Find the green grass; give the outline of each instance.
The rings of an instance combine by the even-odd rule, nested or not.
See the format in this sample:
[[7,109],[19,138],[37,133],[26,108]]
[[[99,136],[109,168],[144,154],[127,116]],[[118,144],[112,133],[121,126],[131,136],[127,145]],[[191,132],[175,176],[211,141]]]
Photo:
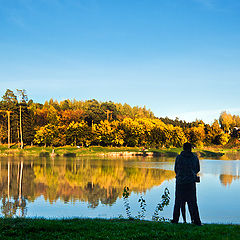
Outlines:
[[170,240],[168,239],[198,240],[202,239],[206,240],[210,239],[214,240],[219,239],[240,239],[240,225],[225,225],[207,224],[200,227],[188,224],[175,224],[133,220],[134,221],[126,220],[121,220],[117,219],[113,220],[97,219],[80,219],[58,220],[34,219],[23,219],[19,218],[15,219],[6,219],[0,218],[0,239],[81,239],[115,239],[113,240],[122,239],[134,239],[141,240],[153,239]]
[[[82,147],[78,148],[74,146],[64,146],[62,147],[55,147],[54,149],[56,154],[61,156],[68,153],[74,153],[78,156],[85,155],[93,155],[104,154],[114,152],[122,152],[126,151],[131,152],[140,152],[142,148],[134,147],[104,147],[98,146]],[[39,156],[41,152],[47,152],[51,155],[53,148],[51,147],[47,147],[27,146],[22,150],[17,148],[17,146],[14,146],[9,149],[8,149],[7,145],[0,145],[0,155],[4,156],[5,155],[30,155]]]

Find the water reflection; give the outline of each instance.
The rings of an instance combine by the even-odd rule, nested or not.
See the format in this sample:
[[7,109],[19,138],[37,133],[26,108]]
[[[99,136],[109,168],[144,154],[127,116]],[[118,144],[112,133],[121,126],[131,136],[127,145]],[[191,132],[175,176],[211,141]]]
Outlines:
[[219,177],[219,179],[222,185],[227,186],[228,186],[234,182],[232,181],[239,180],[240,176],[240,161],[238,160],[230,160],[226,161],[220,160],[203,160],[205,161],[201,161],[201,172],[205,174],[211,174]]
[[18,213],[20,217],[26,215],[26,202],[34,202],[39,196],[44,196],[45,201],[49,201],[52,204],[59,200],[65,203],[69,202],[73,203],[78,200],[88,203],[88,207],[93,208],[97,207],[99,203],[107,205],[111,205],[115,203],[118,198],[121,197],[124,186],[128,186],[134,192],[144,192],[154,186],[159,186],[163,181],[172,179],[176,176],[173,171],[169,170],[149,168],[142,166],[141,168],[132,165],[122,159],[113,160],[81,159],[45,159],[32,159],[28,160],[7,158],[0,162],[0,191],[2,202],[2,206],[1,211],[4,216],[13,216]]
[[[6,217],[19,216],[42,217],[72,217],[76,216],[85,217],[111,217],[125,214],[123,206],[122,197],[123,187],[128,186],[130,190],[130,201],[132,209],[137,213],[139,196],[142,194],[146,200],[147,206],[146,219],[150,220],[154,211],[155,207],[159,202],[165,186],[169,188],[171,195],[170,206],[164,210],[164,217],[171,217],[174,197],[175,174],[173,170],[174,166],[174,158],[169,159],[159,158],[134,158],[128,159],[122,158],[104,159],[86,157],[82,158],[25,158],[24,157],[14,158],[8,158],[0,158],[0,193],[1,215]],[[240,194],[238,190],[240,186],[240,160],[209,160],[205,159],[200,161],[201,169],[201,182],[198,186],[198,197],[201,215],[204,222],[216,222],[218,221],[239,223],[239,218],[240,214],[239,207]],[[230,203],[226,207],[226,201]]]
[[234,180],[239,180],[240,177],[238,176],[229,175],[225,174],[221,174],[220,176],[220,180],[223,185],[227,187],[229,184],[230,186],[233,181]]
[[18,212],[18,216],[25,216],[26,214],[26,197],[22,196],[23,176],[23,165],[24,167],[23,161],[18,162],[16,166],[16,167],[9,161],[8,160],[7,164],[2,164],[0,161],[0,178],[1,176],[0,187],[2,204],[1,209],[2,214],[6,217],[11,217],[17,214]]

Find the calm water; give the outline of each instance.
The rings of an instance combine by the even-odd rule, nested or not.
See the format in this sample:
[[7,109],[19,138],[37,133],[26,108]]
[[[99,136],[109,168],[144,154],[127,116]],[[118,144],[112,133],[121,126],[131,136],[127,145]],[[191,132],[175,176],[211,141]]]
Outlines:
[[[151,219],[156,206],[160,201],[165,187],[169,188],[171,198],[169,206],[165,208],[161,215],[167,218],[171,218],[174,201],[174,195],[175,175],[173,171],[174,163],[174,159],[152,158],[133,158],[129,159],[119,158],[114,159],[81,157],[72,159],[70,158],[57,158],[53,159],[24,157],[25,158],[0,158],[0,198],[1,211],[0,216],[17,216],[53,218],[92,217],[109,218],[122,216],[126,218],[126,215],[123,204],[122,194],[124,186],[128,186],[130,190],[130,194],[129,201],[132,215],[136,216],[140,210],[138,200],[141,195],[146,201],[146,219]],[[200,214],[203,222],[208,223],[240,223],[240,160],[205,160],[200,160],[201,168],[201,183],[197,185],[197,191]]]

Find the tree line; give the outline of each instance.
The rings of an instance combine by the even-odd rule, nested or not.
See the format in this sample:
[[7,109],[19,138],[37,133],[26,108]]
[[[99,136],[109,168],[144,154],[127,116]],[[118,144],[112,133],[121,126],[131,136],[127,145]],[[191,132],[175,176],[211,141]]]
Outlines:
[[163,118],[158,118],[154,116],[153,112],[145,107],[131,106],[127,104],[115,103],[110,101],[106,102],[100,102],[94,99],[85,101],[69,100],[59,101],[51,99],[43,104],[34,102],[28,98],[25,90],[18,90],[14,91],[7,89],[0,102],[0,143],[4,144],[9,143],[9,146],[16,145],[22,148],[26,145],[53,146],[62,146],[66,145],[81,146],[97,145],[106,146],[130,146],[128,147],[142,146],[155,148],[168,147],[181,147],[184,142],[189,141],[195,146],[224,145],[231,141],[236,141],[240,136],[238,128],[240,125],[240,116],[222,112],[220,115],[219,120],[215,120],[212,125],[204,123],[201,119],[193,122],[188,122],[177,119],[173,120],[167,117]]

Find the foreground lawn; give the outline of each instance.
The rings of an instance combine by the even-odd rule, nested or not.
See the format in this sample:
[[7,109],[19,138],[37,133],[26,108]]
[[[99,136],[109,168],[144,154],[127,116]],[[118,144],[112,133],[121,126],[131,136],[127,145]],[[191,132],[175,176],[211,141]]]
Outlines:
[[15,219],[6,219],[0,218],[0,239],[115,239],[162,239],[160,240],[168,239],[182,239],[197,240],[204,239],[204,240],[211,239],[240,239],[240,225],[222,225],[208,224],[200,227],[189,224],[176,224],[152,222],[148,221],[126,220],[84,219],[54,220],[36,219],[23,219],[19,218]]

